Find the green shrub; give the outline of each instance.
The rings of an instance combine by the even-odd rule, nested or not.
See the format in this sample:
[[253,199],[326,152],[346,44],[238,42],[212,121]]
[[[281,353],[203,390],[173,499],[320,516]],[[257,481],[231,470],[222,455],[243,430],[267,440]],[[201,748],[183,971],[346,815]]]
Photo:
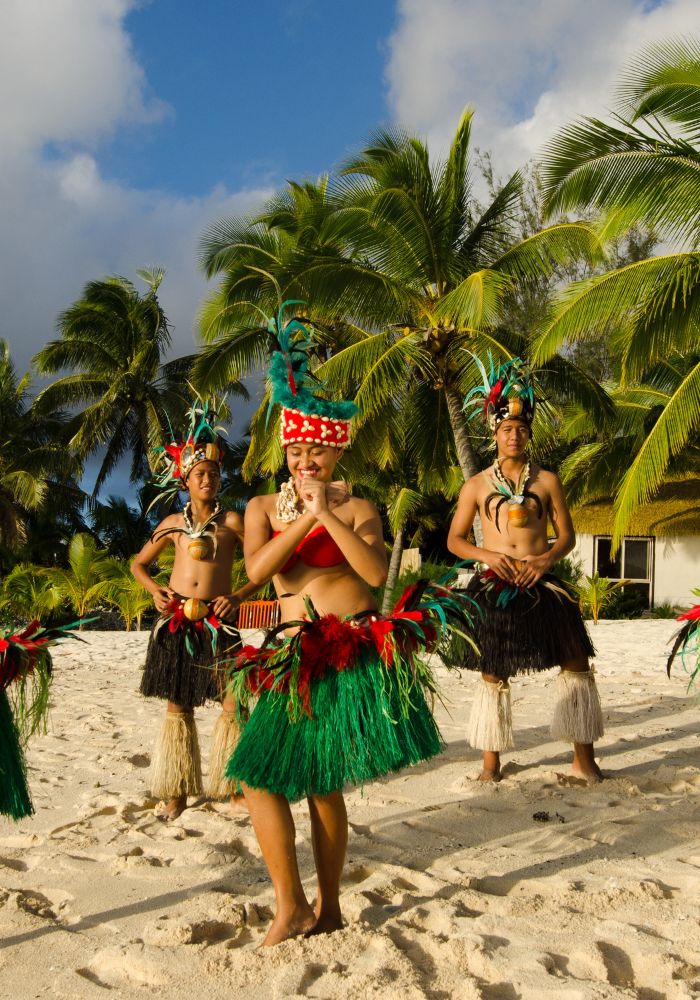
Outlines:
[[571,557],[565,557],[557,562],[551,572],[561,580],[574,586],[580,584],[584,576],[583,564],[579,559],[575,559]]
[[668,602],[664,602],[649,610],[648,615],[650,618],[657,619],[676,619],[681,612],[681,609],[673,605]]
[[627,591],[620,589],[615,591],[601,609],[599,617],[606,620],[621,619],[638,619],[648,610],[648,603],[644,596],[637,591]]

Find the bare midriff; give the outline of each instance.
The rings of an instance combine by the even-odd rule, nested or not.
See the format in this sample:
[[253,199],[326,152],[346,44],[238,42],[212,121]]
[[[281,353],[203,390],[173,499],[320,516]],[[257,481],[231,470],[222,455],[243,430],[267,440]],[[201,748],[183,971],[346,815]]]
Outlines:
[[306,616],[305,597],[310,599],[318,613],[322,615],[332,614],[340,617],[351,616],[362,611],[376,608],[376,601],[364,582],[345,564],[337,567],[323,568],[306,566],[300,560],[290,572],[276,575],[273,580],[280,602],[281,621],[288,621]]
[[[280,604],[281,621],[291,621],[307,615],[304,598],[309,598],[320,615],[332,614],[341,617],[351,616],[362,611],[376,609],[376,601],[366,584],[351,568],[347,562],[327,567],[311,566],[298,557],[293,567],[274,576],[273,582]],[[275,519],[272,525],[273,531],[284,531],[286,526]]]

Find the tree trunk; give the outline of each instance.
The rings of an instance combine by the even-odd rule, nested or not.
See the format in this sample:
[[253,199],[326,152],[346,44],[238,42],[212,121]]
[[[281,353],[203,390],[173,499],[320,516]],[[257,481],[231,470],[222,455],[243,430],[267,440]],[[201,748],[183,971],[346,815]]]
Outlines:
[[402,554],[404,550],[404,536],[403,529],[399,529],[395,534],[391,557],[388,572],[381,609],[381,613],[384,615],[388,614],[392,609],[392,593],[398,578]]
[[[462,398],[459,392],[451,386],[445,386],[444,391],[459,464],[465,481],[479,472],[473,448],[467,432],[466,423],[462,408]],[[473,528],[475,543],[478,547],[483,547],[483,534],[480,516],[477,514],[474,519]]]

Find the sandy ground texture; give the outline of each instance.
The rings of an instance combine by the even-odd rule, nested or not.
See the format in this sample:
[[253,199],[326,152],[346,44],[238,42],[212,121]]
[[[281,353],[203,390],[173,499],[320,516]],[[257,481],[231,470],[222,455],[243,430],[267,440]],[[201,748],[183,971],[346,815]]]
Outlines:
[[[35,739],[29,751],[36,816],[17,825],[0,820],[0,997],[59,997],[65,1000],[111,997],[216,998],[459,998],[463,1000],[591,1000],[599,998],[700,998],[700,708],[679,667],[668,681],[664,668],[666,643],[677,627],[673,621],[601,622],[593,631],[599,653],[596,664],[608,728],[598,757],[610,780],[591,790],[568,776],[569,752],[549,737],[554,675],[519,680],[513,687],[518,749],[509,754],[505,778],[499,786],[477,783],[478,755],[465,745],[464,734],[476,677],[441,674],[447,706],[438,712],[448,749],[440,759],[347,794],[351,828],[343,895],[346,928],[330,936],[287,942],[273,949],[258,950],[271,914],[272,892],[247,817],[232,818],[224,804],[194,800],[179,821],[167,826],[155,820],[147,783],[151,746],[164,707],[136,694],[146,634],[87,633],[87,645],[65,644],[55,654],[54,706],[48,735]],[[295,806],[302,873],[313,896],[312,858],[305,807]],[[217,709],[212,706],[198,712],[205,763]]]

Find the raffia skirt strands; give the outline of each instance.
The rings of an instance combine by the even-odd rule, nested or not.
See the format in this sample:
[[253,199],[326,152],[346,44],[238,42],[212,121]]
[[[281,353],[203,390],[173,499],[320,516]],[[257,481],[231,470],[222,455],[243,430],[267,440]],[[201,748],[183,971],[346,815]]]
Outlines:
[[221,699],[223,692],[223,669],[221,665],[223,659],[231,656],[241,645],[240,634],[233,629],[231,634],[219,630],[216,653],[213,649],[209,632],[195,633],[190,628],[189,641],[186,627],[171,631],[166,627],[158,628],[157,622],[150,636],[140,691],[145,696],[166,699],[176,704],[188,707],[200,706],[210,699]]
[[557,679],[557,696],[551,728],[552,736],[563,741],[582,744],[592,744],[604,735],[604,723],[600,699],[593,671],[590,669],[585,671],[562,670]]
[[192,712],[174,712],[168,711],[165,715],[155,749],[151,769],[151,794],[157,798],[169,799],[183,796],[200,794],[202,790],[201,757],[195,721]]
[[227,767],[226,776],[250,786],[283,795],[291,802],[313,794],[322,797],[349,784],[360,784],[439,754],[445,748],[425,695],[432,699],[436,689],[431,670],[421,654],[445,651],[457,635],[467,642],[473,625],[470,600],[444,586],[421,583],[406,591],[392,613],[385,618],[371,611],[345,620],[331,615],[319,617],[311,607],[311,620],[281,624],[276,632],[298,626],[297,634],[284,637],[281,646],[245,647],[232,662],[228,686],[240,705],[253,694],[259,698]]
[[481,654],[477,656],[472,647],[467,647],[460,666],[495,676],[505,680],[519,673],[544,670],[570,661],[581,656],[592,657],[595,651],[580,612],[577,600],[566,584],[555,576],[547,574],[530,589],[521,590],[501,580],[491,571],[475,573],[466,589],[466,594],[476,602],[482,613],[475,621],[473,636]]
[[0,688],[0,814],[16,820],[32,815],[33,809],[27,781],[26,764],[18,730],[5,692]]

